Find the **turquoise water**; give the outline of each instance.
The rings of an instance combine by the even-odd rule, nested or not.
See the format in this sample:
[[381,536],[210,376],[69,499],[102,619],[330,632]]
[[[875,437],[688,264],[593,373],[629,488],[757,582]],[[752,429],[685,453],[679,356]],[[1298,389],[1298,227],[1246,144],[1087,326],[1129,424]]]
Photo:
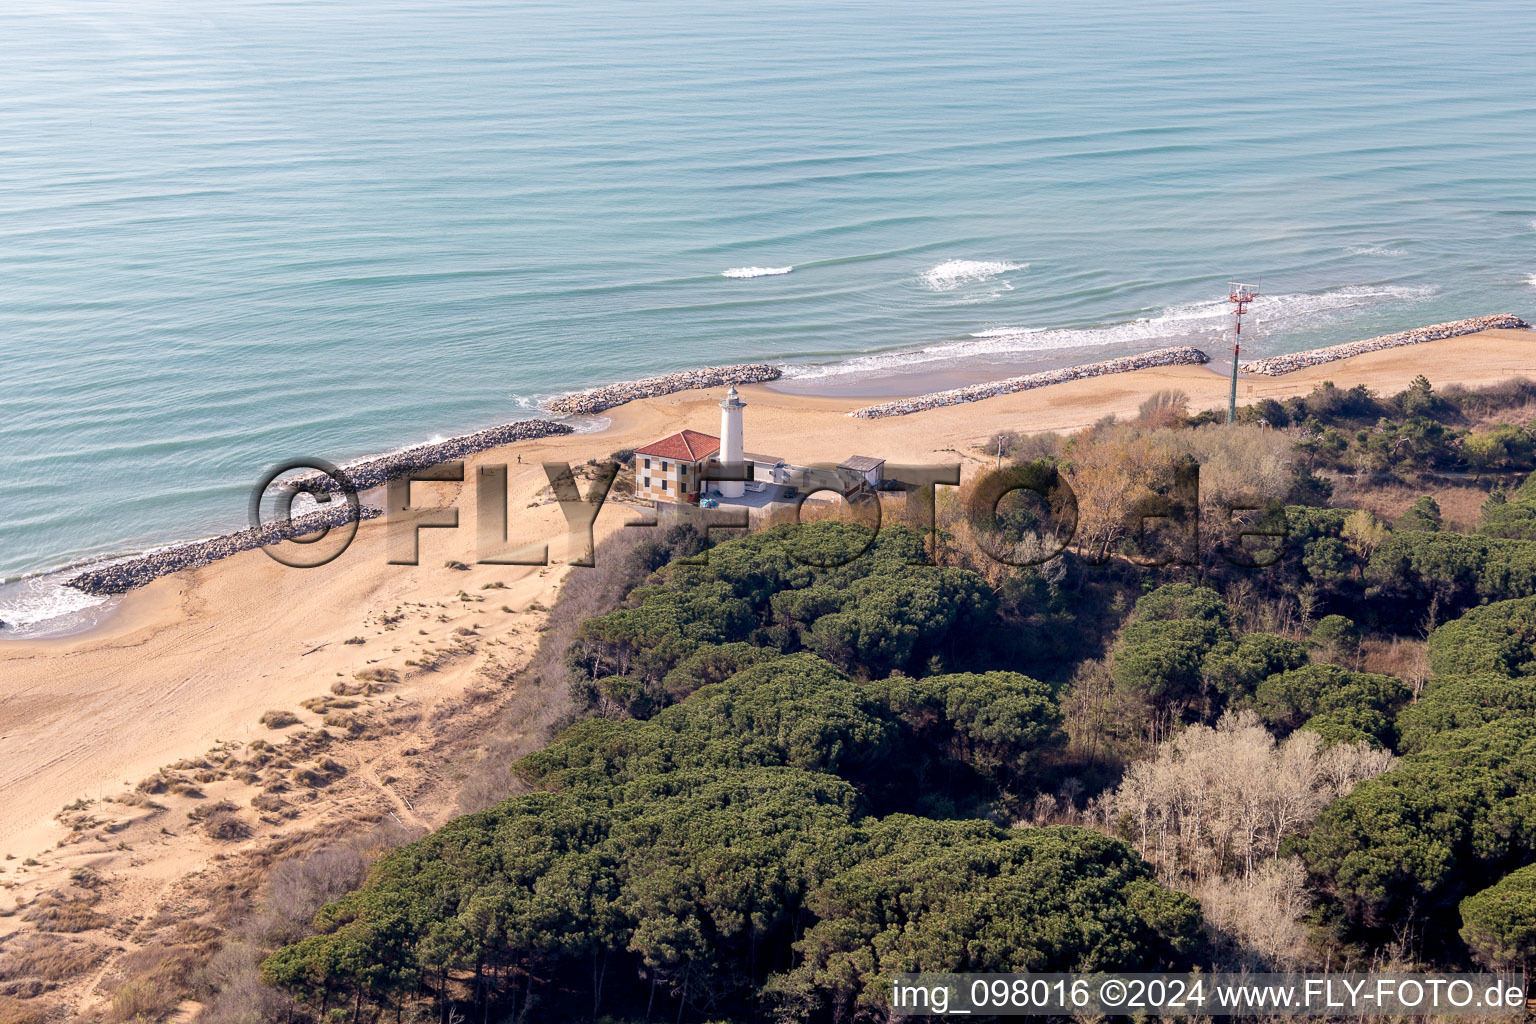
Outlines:
[[242,525],[247,488],[273,461],[302,454],[343,460],[525,416],[540,397],[608,381],[733,360],[788,362],[791,388],[870,393],[919,389],[922,381],[1102,358],[1180,341],[1218,346],[1226,280],[1263,278],[1254,354],[1306,348],[1446,319],[1536,307],[1536,114],[1529,69],[1536,54],[1536,11],[1529,3],[1285,3],[581,3],[22,1],[0,11],[0,578]]

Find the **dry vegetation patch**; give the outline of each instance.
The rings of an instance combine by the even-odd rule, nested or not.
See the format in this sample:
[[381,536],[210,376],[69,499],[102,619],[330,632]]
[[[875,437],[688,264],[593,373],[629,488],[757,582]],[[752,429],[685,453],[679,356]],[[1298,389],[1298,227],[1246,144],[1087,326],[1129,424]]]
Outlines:
[[0,992],[9,995],[26,995],[30,997],[55,988],[57,983],[81,975],[97,966],[106,959],[107,952],[103,947],[58,933],[36,932],[16,936],[0,947]]
[[39,932],[76,933],[107,927],[112,921],[95,909],[102,896],[94,891],[79,895],[56,891],[41,894],[21,914],[22,920],[32,924]]
[[46,1024],[51,1021],[60,1019],[57,1007],[28,999],[22,999],[7,995],[0,995],[0,1024]]
[[271,710],[261,715],[260,724],[270,729],[276,730],[300,723],[301,719],[292,712],[284,710]]
[[1393,480],[1376,481],[1368,477],[1339,475],[1330,477],[1334,487],[1332,503],[1340,507],[1363,509],[1390,523],[1398,520],[1413,506],[1414,502],[1427,495],[1439,505],[1445,521],[1445,528],[1465,532],[1474,532],[1481,521],[1482,508],[1495,481],[1489,478],[1480,482],[1407,484]]

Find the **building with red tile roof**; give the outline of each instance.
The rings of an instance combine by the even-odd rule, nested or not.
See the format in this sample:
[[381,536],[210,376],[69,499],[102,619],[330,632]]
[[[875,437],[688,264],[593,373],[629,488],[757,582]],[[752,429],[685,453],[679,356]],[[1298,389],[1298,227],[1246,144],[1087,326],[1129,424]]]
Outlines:
[[637,497],[676,502],[697,500],[706,466],[717,461],[720,444],[718,437],[689,429],[685,429],[635,449],[635,485]]

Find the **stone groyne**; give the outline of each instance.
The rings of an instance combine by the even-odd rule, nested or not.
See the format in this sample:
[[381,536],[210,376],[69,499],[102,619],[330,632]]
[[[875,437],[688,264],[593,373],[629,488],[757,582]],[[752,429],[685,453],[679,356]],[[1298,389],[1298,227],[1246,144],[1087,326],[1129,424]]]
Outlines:
[[939,407],[978,401],[1000,395],[1024,391],[1065,382],[1155,367],[1204,364],[1211,360],[1207,354],[1195,348],[1180,346],[1160,349],[1141,354],[1041,372],[992,382],[967,386],[859,408],[847,414],[854,417],[872,419],[909,414]]
[[1303,368],[1340,360],[1368,352],[1465,335],[1493,329],[1528,329],[1531,325],[1510,313],[1454,321],[1343,344],[1285,355],[1280,355],[1242,363],[1240,368],[1244,373],[1275,376]]
[[[515,442],[574,433],[572,426],[550,420],[523,420],[444,440],[416,446],[385,455],[356,461],[342,467],[356,488],[361,492],[382,485],[389,479],[409,471],[458,460],[472,454]],[[328,479],[317,475],[313,478],[324,482]],[[333,485],[322,489],[336,490]]]
[[[87,569],[65,581],[65,585],[95,596],[120,595],[171,573],[202,566],[252,548],[277,544],[287,539],[381,516],[384,510],[361,503],[356,513],[343,501],[336,505],[296,517],[288,522],[277,522],[204,540],[174,545],[156,551]],[[524,420],[351,463],[342,467],[359,492],[376,487],[406,472],[460,459],[465,456],[513,442],[573,433],[571,426],[547,420]],[[283,484],[310,482],[318,484],[310,490],[335,492],[339,489],[329,477],[313,474],[288,480]]]
[[65,582],[67,586],[97,596],[120,595],[144,585],[159,577],[183,570],[200,567],[245,550],[275,544],[289,538],[343,526],[355,520],[366,520],[382,515],[382,509],[361,505],[355,514],[348,504],[342,503],[339,508],[325,509],[296,517],[291,522],[268,524],[259,529],[252,528],[205,540],[175,545],[167,548],[83,571]]
[[706,368],[608,385],[558,397],[547,403],[547,408],[556,413],[571,415],[590,415],[636,400],[657,397],[681,391],[733,384],[761,383],[778,379],[782,374],[781,369],[765,364],[738,364]]

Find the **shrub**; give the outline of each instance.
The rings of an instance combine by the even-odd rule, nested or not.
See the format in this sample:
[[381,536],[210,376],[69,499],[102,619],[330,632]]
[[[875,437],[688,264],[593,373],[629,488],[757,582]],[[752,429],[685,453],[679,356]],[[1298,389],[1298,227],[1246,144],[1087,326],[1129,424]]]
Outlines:
[[1342,615],[1332,614],[1323,618],[1315,625],[1308,644],[1314,649],[1349,658],[1353,658],[1359,655],[1361,639],[1360,631],[1352,620]]
[[1443,518],[1439,505],[1432,497],[1422,496],[1393,524],[1396,531],[1424,531],[1437,532],[1442,528]]
[[210,838],[221,841],[232,841],[245,838],[250,835],[250,827],[233,812],[221,811],[207,817],[204,823],[204,830]]
[[280,729],[300,723],[301,719],[293,713],[285,710],[271,710],[266,712],[261,716],[260,723],[270,729]]
[[12,981],[25,978],[34,978],[46,982],[59,982],[81,977],[107,957],[107,950],[94,944],[54,933],[40,932],[26,937],[18,936],[8,940],[3,960],[0,964],[0,981]]
[[253,808],[264,813],[277,813],[288,806],[287,802],[274,793],[262,792],[252,797],[250,803]]
[[1151,395],[1140,404],[1138,412],[1138,421],[1152,428],[1170,427],[1183,425],[1188,416],[1189,397],[1185,392],[1178,390],[1161,390]]
[[184,990],[162,972],[154,971],[126,982],[115,991],[112,998],[112,1010],[120,1021],[144,1021],[161,1019],[176,1007],[182,1001]]

